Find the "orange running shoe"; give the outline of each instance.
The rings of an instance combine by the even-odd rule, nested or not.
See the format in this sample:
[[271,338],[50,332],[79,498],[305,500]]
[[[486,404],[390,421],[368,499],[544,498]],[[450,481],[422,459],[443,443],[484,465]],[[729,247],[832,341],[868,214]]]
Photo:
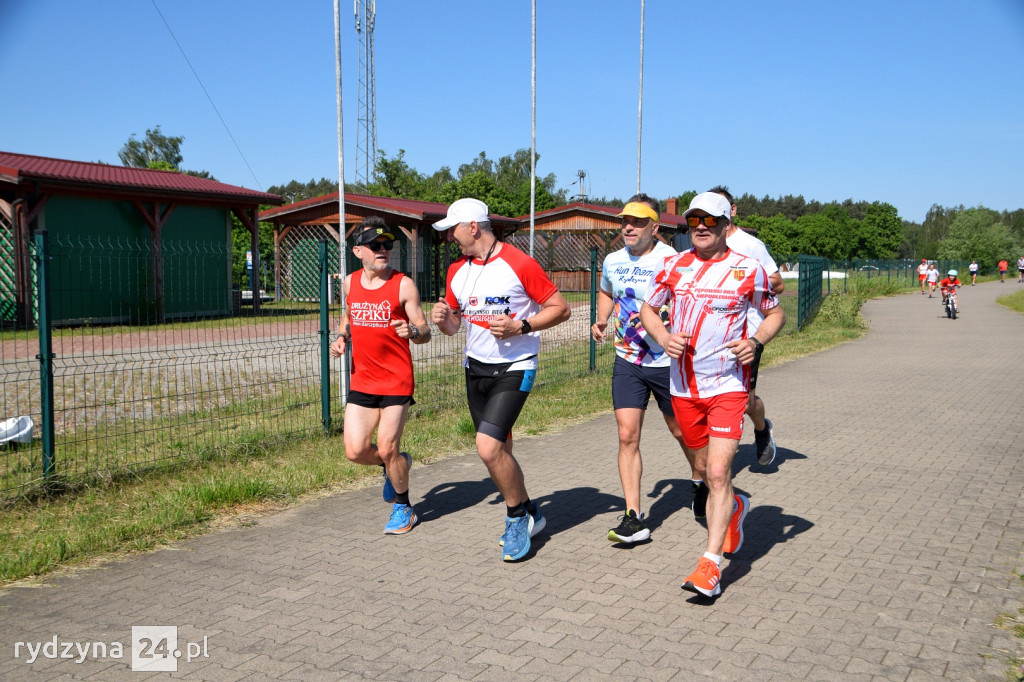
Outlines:
[[742,545],[744,539],[743,528],[743,524],[746,515],[749,509],[749,500],[745,495],[735,494],[734,497],[735,502],[734,509],[725,537],[722,552],[726,554],[738,552]]
[[720,577],[720,571],[717,565],[709,559],[702,556],[699,561],[696,569],[686,580],[682,585],[682,589],[698,593],[709,597],[713,597],[721,594]]

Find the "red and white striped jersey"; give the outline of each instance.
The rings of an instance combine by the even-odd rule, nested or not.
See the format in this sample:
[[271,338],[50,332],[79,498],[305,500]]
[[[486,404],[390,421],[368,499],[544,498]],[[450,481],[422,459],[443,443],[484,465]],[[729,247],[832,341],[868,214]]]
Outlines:
[[747,316],[759,310],[768,310],[778,305],[778,300],[769,283],[767,273],[756,259],[729,251],[719,260],[703,261],[692,249],[665,260],[655,274],[645,302],[657,309],[668,303],[670,307],[670,331],[691,333],[683,357],[671,359],[671,394],[680,397],[705,398],[729,392],[747,392],[749,384],[749,366],[741,366],[726,344],[732,341],[747,338]]

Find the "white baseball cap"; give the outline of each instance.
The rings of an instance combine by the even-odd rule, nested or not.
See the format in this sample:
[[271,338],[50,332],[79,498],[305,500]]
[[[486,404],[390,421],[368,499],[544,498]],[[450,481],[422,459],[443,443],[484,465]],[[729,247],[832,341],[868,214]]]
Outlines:
[[488,207],[484,202],[474,198],[463,198],[452,203],[448,209],[446,218],[433,224],[434,229],[441,231],[446,230],[458,224],[469,222],[490,222]]
[[688,209],[684,212],[683,217],[687,217],[696,210],[701,210],[712,216],[721,217],[731,220],[731,204],[724,196],[715,192],[704,192],[695,196],[692,200]]

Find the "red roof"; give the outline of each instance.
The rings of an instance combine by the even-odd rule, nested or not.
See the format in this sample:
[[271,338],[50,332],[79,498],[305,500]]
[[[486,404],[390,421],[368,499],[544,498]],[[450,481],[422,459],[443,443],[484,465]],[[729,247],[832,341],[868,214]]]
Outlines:
[[[604,213],[614,218],[622,209],[617,207],[584,203],[579,202],[569,204],[535,213],[535,219],[553,217],[559,214],[575,211]],[[661,212],[659,223],[686,231],[688,228],[683,217],[679,215]],[[525,215],[518,218],[523,221],[529,221],[529,215]]]
[[[358,194],[346,192],[345,197],[346,205],[350,204],[366,208],[372,208],[393,213],[402,213],[414,219],[426,222],[436,222],[447,215],[448,204],[416,200]],[[298,212],[311,207],[338,203],[338,192],[311,198],[260,212],[259,221],[269,221],[276,217]],[[516,219],[491,213],[490,216],[493,222],[515,224],[520,223]]]
[[174,171],[154,170],[51,158],[0,151],[0,177],[8,176],[7,180],[16,182],[43,180],[75,185],[84,185],[114,189],[184,193],[209,197],[228,197],[260,203],[279,204],[284,200],[279,196],[235,186]]

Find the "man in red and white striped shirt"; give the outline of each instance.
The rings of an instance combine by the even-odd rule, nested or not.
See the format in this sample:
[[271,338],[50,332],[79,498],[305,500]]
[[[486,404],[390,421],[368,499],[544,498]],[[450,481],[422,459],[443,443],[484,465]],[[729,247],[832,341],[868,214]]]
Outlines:
[[[742,432],[748,396],[751,362],[784,325],[785,317],[762,266],[753,258],[731,251],[726,242],[732,207],[726,198],[712,191],[696,195],[685,214],[694,248],[667,259],[655,273],[640,315],[645,329],[672,359],[670,370],[673,409],[683,434],[684,446],[709,489],[706,511],[708,538],[706,550],[693,574],[683,583],[683,588],[712,597],[721,593],[719,565],[723,554],[738,552],[743,540],[743,522],[750,505],[747,497],[733,492],[731,467]],[[764,319],[754,335],[748,337],[747,316],[760,311]],[[670,329],[665,329],[657,310],[667,302],[670,306]]]

